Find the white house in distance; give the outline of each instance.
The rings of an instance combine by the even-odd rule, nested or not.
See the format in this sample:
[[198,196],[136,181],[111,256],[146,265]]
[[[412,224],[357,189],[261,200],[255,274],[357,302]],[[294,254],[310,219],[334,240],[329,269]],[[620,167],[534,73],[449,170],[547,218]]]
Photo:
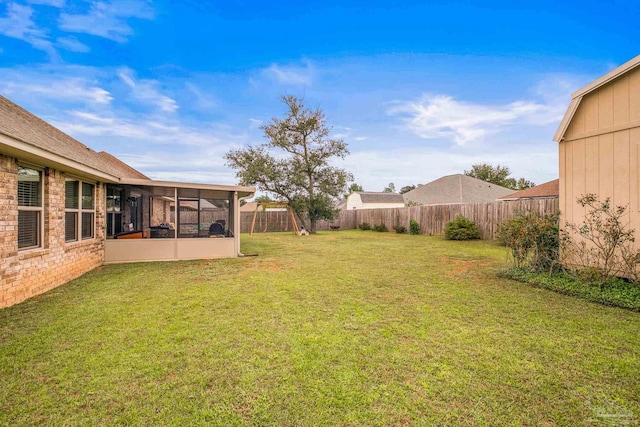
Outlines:
[[354,192],[347,197],[346,204],[346,210],[365,209],[401,208],[405,206],[403,195],[397,193],[383,192]]

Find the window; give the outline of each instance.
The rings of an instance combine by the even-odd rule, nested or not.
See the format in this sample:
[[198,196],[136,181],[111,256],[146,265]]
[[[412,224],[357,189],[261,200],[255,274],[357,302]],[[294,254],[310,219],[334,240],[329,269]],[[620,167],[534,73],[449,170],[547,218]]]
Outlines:
[[42,171],[26,167],[19,166],[18,171],[18,249],[31,249],[41,247],[42,243],[43,192],[42,179]]
[[83,182],[72,178],[65,179],[65,240],[68,242],[93,238],[95,235],[95,185],[90,183]]

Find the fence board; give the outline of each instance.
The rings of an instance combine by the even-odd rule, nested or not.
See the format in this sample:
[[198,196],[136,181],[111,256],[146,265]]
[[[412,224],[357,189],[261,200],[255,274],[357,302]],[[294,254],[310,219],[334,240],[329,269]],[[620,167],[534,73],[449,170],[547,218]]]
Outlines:
[[[500,201],[485,203],[476,203],[422,206],[399,208],[341,211],[335,221],[318,221],[317,230],[329,230],[331,225],[340,226],[340,230],[355,229],[365,221],[372,226],[379,224],[385,224],[390,231],[395,225],[405,226],[408,230],[411,218],[417,220],[420,224],[421,233],[431,235],[443,235],[446,223],[454,219],[458,214],[462,214],[478,225],[482,239],[489,240],[494,239],[499,224],[513,217],[519,212],[545,214],[552,214],[557,212],[559,208],[559,202],[557,198],[548,199],[533,199],[509,201]],[[291,231],[291,226],[288,212],[271,211],[257,212],[255,232],[272,231]],[[249,232],[254,212],[242,212],[241,217],[241,232]]]

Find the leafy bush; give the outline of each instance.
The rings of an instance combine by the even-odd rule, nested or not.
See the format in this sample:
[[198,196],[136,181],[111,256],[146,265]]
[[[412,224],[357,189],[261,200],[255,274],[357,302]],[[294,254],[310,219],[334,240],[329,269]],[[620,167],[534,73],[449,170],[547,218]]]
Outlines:
[[411,218],[410,223],[409,231],[411,235],[416,235],[420,234],[420,226],[418,222],[416,220],[412,219]]
[[455,219],[447,223],[445,227],[445,238],[449,240],[465,240],[480,239],[480,232],[478,227],[476,224],[460,214]]
[[563,258],[578,278],[582,280],[597,282],[602,289],[615,276],[624,276],[638,283],[640,279],[640,274],[637,269],[637,263],[640,259],[640,252],[635,249],[635,230],[627,227],[628,221],[624,219],[627,212],[628,206],[613,206],[609,197],[602,201],[594,194],[586,194],[577,199],[577,203],[586,209],[585,218],[582,224],[566,223],[562,236]]
[[379,232],[388,232],[388,229],[384,223],[378,225],[375,225],[373,228],[374,231]]
[[506,221],[498,226],[497,237],[499,242],[511,249],[512,260],[515,268],[525,268],[540,272],[545,271],[550,272],[559,269],[559,228],[558,224],[559,214],[547,215],[540,215],[536,213],[519,213],[513,218]]
[[543,274],[524,269],[516,268],[511,268],[499,271],[498,276],[526,283],[539,287],[555,291],[563,294],[578,297],[590,301],[606,305],[619,307],[636,311],[640,311],[640,287],[623,279],[615,277],[608,280],[606,287],[590,286],[585,286],[585,283],[566,271],[557,272],[553,274]]
[[401,234],[406,234],[407,232],[407,231],[406,227],[399,225],[397,225],[392,228],[394,229],[396,233]]
[[366,222],[364,222],[359,225],[359,229],[364,231],[369,230],[373,229],[372,228],[370,224]]

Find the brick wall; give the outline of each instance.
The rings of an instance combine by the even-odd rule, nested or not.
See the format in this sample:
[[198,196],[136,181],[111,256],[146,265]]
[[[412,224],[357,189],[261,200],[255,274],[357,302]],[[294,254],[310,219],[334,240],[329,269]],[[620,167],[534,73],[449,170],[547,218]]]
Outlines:
[[65,242],[64,205],[65,175],[59,171],[47,169],[43,172],[44,196],[43,204],[44,208],[43,217],[44,223],[43,248],[18,252],[17,170],[17,160],[0,154],[0,308],[12,305],[61,285],[102,264],[104,259],[105,214],[104,209],[104,184],[96,183],[96,226],[94,239],[69,243]]

